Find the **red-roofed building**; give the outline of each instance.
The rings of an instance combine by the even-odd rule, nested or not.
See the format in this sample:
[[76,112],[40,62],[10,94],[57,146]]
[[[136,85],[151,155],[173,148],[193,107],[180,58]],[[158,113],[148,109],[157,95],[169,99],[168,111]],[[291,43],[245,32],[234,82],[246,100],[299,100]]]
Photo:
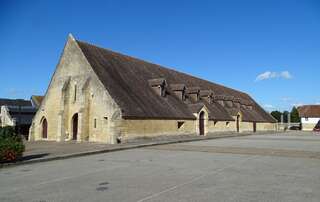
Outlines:
[[309,131],[314,130],[317,124],[319,123],[320,119],[320,105],[304,105],[299,107],[298,106],[299,117],[301,118],[302,130]]

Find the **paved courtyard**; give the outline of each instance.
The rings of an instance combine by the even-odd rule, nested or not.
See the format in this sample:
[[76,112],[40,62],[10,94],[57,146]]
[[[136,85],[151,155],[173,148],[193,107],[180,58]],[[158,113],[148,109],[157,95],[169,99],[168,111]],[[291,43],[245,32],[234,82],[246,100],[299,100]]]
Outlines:
[[165,145],[81,157],[19,166],[0,169],[0,201],[100,201],[130,201],[134,202],[153,201],[206,201],[210,202],[215,201],[298,201],[320,201],[320,136],[312,133],[292,132],[283,134],[256,135]]

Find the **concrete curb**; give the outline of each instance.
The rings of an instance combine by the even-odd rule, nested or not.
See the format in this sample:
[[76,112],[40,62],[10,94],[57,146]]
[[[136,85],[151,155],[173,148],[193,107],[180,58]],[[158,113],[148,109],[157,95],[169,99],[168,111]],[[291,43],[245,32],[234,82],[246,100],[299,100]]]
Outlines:
[[120,151],[140,148],[153,146],[160,145],[172,144],[188,142],[207,140],[224,138],[237,137],[247,136],[252,135],[258,133],[243,133],[239,134],[222,135],[218,136],[208,136],[200,137],[198,136],[184,139],[176,140],[167,140],[150,142],[133,144],[134,145],[128,144],[119,145],[119,147],[113,148],[109,148],[98,150],[88,151],[84,152],[74,153],[63,155],[50,157],[46,158],[29,160],[23,161],[16,161],[18,162],[0,164],[0,168],[10,167],[29,164],[59,160],[78,157],[90,155]]

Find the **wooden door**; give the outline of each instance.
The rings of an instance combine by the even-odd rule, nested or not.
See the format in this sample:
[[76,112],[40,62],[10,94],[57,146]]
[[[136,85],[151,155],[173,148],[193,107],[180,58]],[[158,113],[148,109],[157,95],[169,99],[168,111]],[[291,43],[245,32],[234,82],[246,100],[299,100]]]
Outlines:
[[205,119],[204,114],[204,112],[201,112],[199,118],[199,133],[200,135],[204,135],[205,131],[204,124]]
[[73,137],[72,135],[73,139],[73,140],[77,140],[78,126],[78,114],[76,114],[74,115],[72,120],[74,121],[72,121],[73,125],[72,123],[73,127]]
[[46,119],[45,118],[42,122],[42,138],[47,138],[47,134],[48,124]]
[[240,115],[237,115],[236,126],[237,132],[240,132]]

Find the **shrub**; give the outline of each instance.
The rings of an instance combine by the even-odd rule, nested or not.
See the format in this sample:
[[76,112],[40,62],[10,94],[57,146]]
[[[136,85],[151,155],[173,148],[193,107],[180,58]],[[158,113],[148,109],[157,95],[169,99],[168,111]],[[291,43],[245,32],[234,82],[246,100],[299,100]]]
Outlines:
[[12,127],[2,127],[4,128],[0,128],[0,162],[5,162],[12,161],[16,160],[21,157],[25,149],[21,135],[16,134],[14,128]]

